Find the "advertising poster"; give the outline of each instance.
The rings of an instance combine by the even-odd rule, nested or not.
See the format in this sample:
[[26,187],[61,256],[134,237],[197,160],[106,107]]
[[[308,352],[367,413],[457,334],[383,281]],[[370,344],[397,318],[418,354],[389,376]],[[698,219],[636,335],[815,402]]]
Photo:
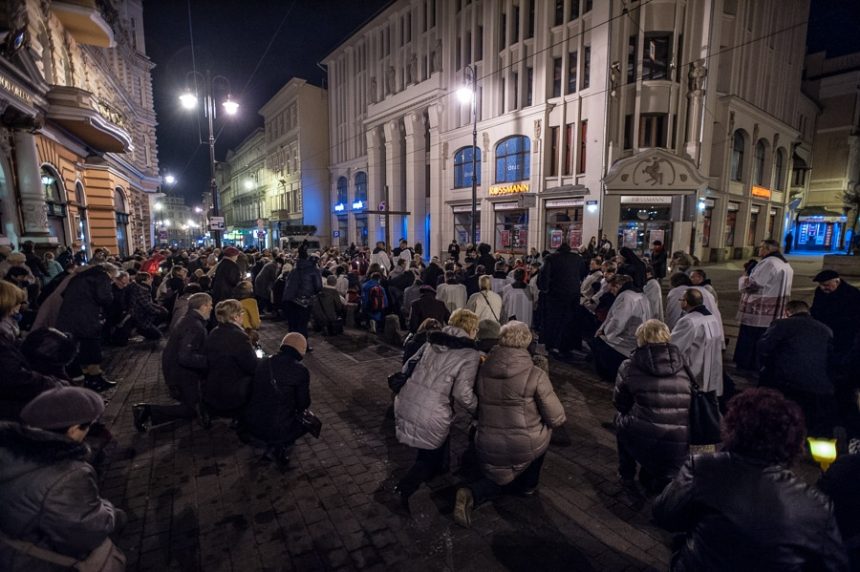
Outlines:
[[569,246],[573,249],[579,249],[582,245],[582,230],[573,230],[573,229],[569,231]]
[[563,231],[557,229],[551,231],[550,236],[550,248],[555,249],[559,248],[561,246],[563,238]]
[[500,238],[501,246],[508,249],[511,245],[511,231],[507,230],[501,230],[500,233]]
[[633,249],[637,248],[637,228],[631,229],[625,229],[623,232],[623,246]]
[[518,249],[522,247],[521,235],[523,228],[519,225],[514,225],[511,235],[511,241],[513,249]]
[[646,246],[650,246],[655,241],[659,241],[665,245],[665,231],[661,229],[653,229],[655,230],[650,230],[649,235],[649,240]]

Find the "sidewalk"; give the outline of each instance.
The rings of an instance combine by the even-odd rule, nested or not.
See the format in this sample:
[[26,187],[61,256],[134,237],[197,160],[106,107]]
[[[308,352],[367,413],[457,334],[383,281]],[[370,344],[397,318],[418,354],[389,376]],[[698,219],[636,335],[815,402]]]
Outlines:
[[[119,443],[102,477],[102,494],[129,512],[130,522],[117,542],[127,554],[129,571],[170,570],[417,570],[664,570],[669,562],[669,535],[650,524],[650,500],[621,488],[616,478],[614,435],[602,425],[612,421],[611,388],[588,372],[553,362],[550,376],[567,412],[568,422],[548,452],[537,496],[504,498],[477,510],[470,530],[454,525],[452,514],[459,458],[466,445],[466,421],[459,418],[452,436],[452,475],[438,478],[413,496],[411,518],[402,517],[388,509],[386,492],[410,465],[414,454],[395,440],[393,422],[384,418],[391,398],[384,379],[399,366],[399,352],[362,332],[350,331],[332,343],[313,335],[314,352],[304,360],[311,371],[312,408],[325,422],[320,440],[303,437],[294,449],[291,469],[282,475],[275,467],[258,462],[259,453],[240,443],[225,421],[216,421],[208,432],[195,423],[168,424],[140,436],[133,428],[131,406],[138,401],[169,400],[160,372],[161,344],[137,344],[110,353],[109,374],[122,380],[111,399],[104,418]],[[274,351],[286,329],[281,323],[263,322],[262,341],[267,351]]]

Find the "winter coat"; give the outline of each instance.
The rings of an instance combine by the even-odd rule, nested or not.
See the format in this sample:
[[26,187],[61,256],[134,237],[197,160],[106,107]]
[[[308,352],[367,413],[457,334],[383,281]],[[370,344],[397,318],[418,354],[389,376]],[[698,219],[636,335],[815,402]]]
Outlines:
[[278,262],[272,261],[263,266],[259,273],[256,276],[254,282],[254,295],[258,298],[269,300],[271,289],[278,275],[279,269]]
[[672,563],[671,569],[677,572],[713,570],[748,570],[794,572],[805,570],[828,571],[848,571],[847,557],[827,497],[805,484],[786,468],[728,452],[721,453],[696,455],[688,459],[675,479],[654,502],[653,515],[657,524],[673,532],[686,533],[686,539]]
[[431,286],[435,289],[439,281],[439,278],[444,276],[444,269],[435,263],[430,263],[424,270],[421,275],[421,279],[423,284]]
[[57,328],[62,331],[70,333],[79,338],[89,339],[100,338],[102,329],[101,319],[105,308],[109,306],[113,299],[112,282],[105,269],[100,266],[94,266],[73,276],[63,292],[63,299],[57,319]]
[[822,395],[833,395],[834,387],[829,375],[833,343],[833,335],[830,329],[806,312],[775,321],[771,324],[758,341],[758,353],[760,361],[763,365],[760,380],[760,384],[778,388],[785,388]]
[[319,325],[323,326],[338,319],[343,313],[345,306],[343,299],[335,287],[324,286],[315,301],[312,307],[312,311],[314,319]]
[[39,373],[33,370],[15,341],[0,336],[0,370],[2,374],[0,378],[0,420],[18,421],[20,413],[24,406],[35,397],[45,391],[67,385],[65,381]]
[[665,277],[667,273],[667,262],[668,256],[666,251],[661,247],[653,250],[651,253],[651,264],[654,278],[659,280]]
[[[33,543],[48,550],[76,558],[84,558],[113,532],[121,513],[108,501],[100,496],[95,470],[87,461],[90,452],[88,446],[55,433],[8,422],[0,424],[0,505],[4,506],[0,514],[0,530],[9,537]],[[26,555],[0,541],[0,570],[36,572],[66,569]]]
[[[454,417],[453,402],[457,402],[472,415],[476,410],[477,400],[474,394],[474,385],[480,361],[480,354],[464,331],[456,327],[446,326],[439,332],[431,332],[428,336],[428,342],[421,350],[421,357],[409,379],[395,398],[395,420],[397,441],[412,447],[431,450],[439,448],[446,441]],[[408,364],[402,369],[405,373]]]
[[829,327],[833,333],[834,350],[838,358],[843,358],[849,351],[856,335],[860,332],[860,289],[848,283],[843,279],[835,291],[831,293],[825,293],[820,288],[816,288],[810,312],[813,317]]
[[197,310],[190,310],[177,323],[170,333],[162,355],[162,370],[166,384],[170,387],[177,387],[186,386],[194,391],[190,394],[196,394],[198,385],[206,379],[207,361],[205,343],[207,334],[206,325],[206,320]]
[[575,293],[580,291],[581,281],[586,274],[587,268],[581,256],[575,252],[560,250],[548,256],[540,270],[538,281],[538,286],[541,292],[553,298],[562,298],[567,299],[573,297],[574,302],[579,303]]
[[291,443],[304,433],[300,418],[302,412],[310,407],[309,373],[306,367],[300,363],[300,357],[294,349],[287,347],[277,354],[259,361],[252,385],[250,399],[243,415],[243,426],[254,437],[268,443]]
[[207,378],[202,387],[201,397],[206,404],[218,412],[226,414],[241,409],[247,401],[251,383],[257,367],[257,357],[248,337],[240,326],[233,323],[220,323],[208,336],[204,345],[208,368]]
[[626,446],[637,461],[655,477],[672,478],[684,462],[688,454],[689,428],[689,413],[691,397],[691,380],[684,367],[684,358],[678,348],[670,344],[649,344],[636,349],[630,358],[621,364],[616,381],[613,401],[618,413],[615,421],[618,437]]
[[242,274],[238,264],[225,256],[218,264],[212,279],[211,292],[214,304],[229,298],[237,284],[242,280]]
[[444,302],[437,300],[433,292],[423,291],[420,296],[419,299],[412,304],[410,313],[409,328],[412,333],[416,332],[423,321],[428,318],[434,318],[438,320],[443,324],[447,324],[450,314],[448,309]]
[[243,318],[243,328],[246,330],[258,330],[261,325],[261,320],[257,300],[253,297],[249,296],[241,299],[239,301],[244,311]]
[[152,301],[150,287],[144,284],[132,283],[126,287],[129,289],[130,313],[138,328],[154,328],[157,323],[159,318],[167,313],[166,309]]
[[478,401],[478,424],[475,444],[483,473],[498,485],[509,484],[536,459],[545,453],[549,445],[553,428],[560,427],[566,420],[565,410],[554,391],[547,374],[534,364],[528,351],[524,349],[495,346],[490,352],[480,371],[476,386]]
[[293,269],[287,276],[282,298],[282,302],[293,302],[302,305],[309,306],[311,298],[320,292],[322,288],[321,274],[315,263],[308,259],[299,259]]

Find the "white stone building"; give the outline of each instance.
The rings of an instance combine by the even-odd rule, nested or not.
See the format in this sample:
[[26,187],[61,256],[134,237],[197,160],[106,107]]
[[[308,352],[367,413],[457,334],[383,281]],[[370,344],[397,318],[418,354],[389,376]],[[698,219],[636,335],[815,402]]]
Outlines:
[[267,221],[270,215],[268,195],[272,193],[275,186],[271,172],[266,167],[265,133],[261,127],[252,132],[237,148],[228,151],[224,163],[219,164],[217,169],[221,208],[225,219],[226,231],[223,237],[224,243],[246,247],[256,246],[271,247],[271,237],[267,227]]
[[384,201],[388,210],[409,212],[409,216],[391,216],[391,237],[429,244],[425,252],[440,254],[452,237],[467,243],[471,216],[471,110],[455,98],[469,64],[477,65],[480,239],[499,252],[526,253],[531,248],[550,249],[565,241],[576,247],[603,232],[615,243],[641,249],[660,237],[671,250],[692,250],[705,260],[749,256],[757,240],[781,236],[787,215],[788,179],[802,126],[815,111],[802,101],[800,87],[809,0],[656,0],[643,4],[618,0],[401,0],[388,7],[325,58],[329,76],[331,159],[331,196],[328,209],[341,243],[374,241],[383,238],[382,217],[366,214]]

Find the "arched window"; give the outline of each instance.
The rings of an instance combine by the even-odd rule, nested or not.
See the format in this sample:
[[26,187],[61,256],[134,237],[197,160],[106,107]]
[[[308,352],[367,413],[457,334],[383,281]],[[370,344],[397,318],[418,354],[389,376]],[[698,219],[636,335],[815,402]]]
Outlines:
[[745,143],[746,143],[744,132],[740,129],[735,131],[733,139],[733,143],[731,159],[731,179],[735,181],[741,181],[742,179],[744,163]]
[[530,141],[528,137],[517,135],[505,139],[498,143],[495,150],[496,158],[496,174],[495,179],[496,183],[516,182],[528,179],[530,175]]
[[355,176],[355,201],[360,201],[363,203],[367,203],[367,174],[364,172],[358,172]]
[[129,255],[128,234],[128,228],[129,217],[127,204],[121,188],[117,187],[114,191],[115,210],[117,233],[117,247],[119,256],[124,257]]
[[481,150],[470,146],[462,148],[455,152],[454,157],[454,188],[458,188],[471,187],[473,174],[473,148],[475,154],[474,158],[476,174],[476,184],[480,185],[481,181],[480,173],[481,171]]
[[765,167],[766,145],[764,141],[761,139],[757,141],[755,149],[755,157],[753,183],[756,185],[763,186],[765,181],[764,172]]
[[785,149],[779,148],[776,153],[775,158],[775,183],[774,188],[777,190],[784,190],[785,180]]
[[347,191],[348,181],[346,177],[340,176],[337,181],[337,191],[336,204],[341,204],[345,205],[347,201],[348,193]]
[[59,177],[55,170],[46,165],[41,168],[41,180],[44,190],[48,219],[49,233],[58,240],[61,245],[68,246],[68,239],[65,220],[67,215],[65,197]]

